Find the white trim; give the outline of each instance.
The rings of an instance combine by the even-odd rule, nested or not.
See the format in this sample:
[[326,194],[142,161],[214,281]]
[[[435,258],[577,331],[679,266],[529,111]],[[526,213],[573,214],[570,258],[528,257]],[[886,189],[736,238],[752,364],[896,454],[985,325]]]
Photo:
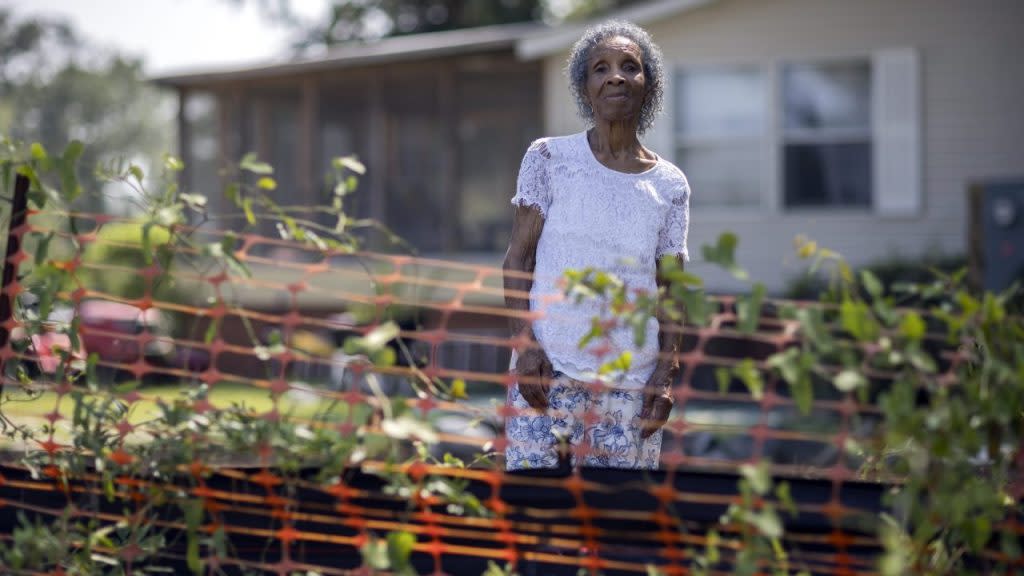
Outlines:
[[921,98],[921,66],[919,53],[912,48],[896,48],[876,52],[871,59],[873,80],[872,93],[872,115],[875,138],[873,144],[873,194],[872,203],[878,214],[887,217],[906,218],[920,216],[923,203],[922,169]]
[[677,131],[674,137],[674,142],[676,146],[683,146],[695,148],[708,147],[713,147],[723,145],[755,145],[760,144],[764,141],[764,136],[740,136],[718,135],[687,135]]
[[783,131],[782,138],[783,144],[830,144],[864,142],[871,142],[874,132],[870,126],[862,128],[835,128],[813,129],[789,129]]
[[[533,60],[552,55],[567,49],[577,40],[586,28],[594,23],[594,20],[572,26],[559,27],[550,32],[544,32],[528,36],[519,40],[516,45],[516,56],[522,60]],[[637,5],[604,16],[599,20],[615,19],[629,21],[639,25],[644,25],[713,3],[718,0],[658,0],[653,2]]]
[[780,129],[783,116],[779,113],[781,100],[781,87],[780,76],[781,62],[776,60],[768,60],[762,64],[763,75],[766,81],[767,92],[764,99],[766,124],[766,130],[763,155],[764,161],[764,176],[763,203],[767,212],[774,216],[783,212],[782,190],[783,178]]
[[675,163],[676,159],[675,143],[673,138],[675,130],[675,103],[673,99],[675,88],[675,77],[672,72],[673,64],[667,60],[663,64],[664,70],[662,104],[663,108],[662,112],[655,120],[649,131],[644,138],[645,144],[660,156]]

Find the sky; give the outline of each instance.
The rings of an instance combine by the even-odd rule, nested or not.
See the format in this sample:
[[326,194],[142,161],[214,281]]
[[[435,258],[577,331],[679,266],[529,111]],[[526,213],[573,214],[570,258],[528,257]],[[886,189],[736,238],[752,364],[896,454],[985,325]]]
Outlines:
[[[150,75],[160,75],[180,71],[260,62],[287,56],[290,36],[288,29],[260,11],[260,0],[247,0],[240,2],[232,0],[0,0],[0,6],[11,8],[16,15],[44,15],[66,17],[80,34],[94,44],[114,48],[120,52],[144,58],[146,72]],[[323,14],[329,0],[291,0],[293,9],[299,17],[313,18]]]

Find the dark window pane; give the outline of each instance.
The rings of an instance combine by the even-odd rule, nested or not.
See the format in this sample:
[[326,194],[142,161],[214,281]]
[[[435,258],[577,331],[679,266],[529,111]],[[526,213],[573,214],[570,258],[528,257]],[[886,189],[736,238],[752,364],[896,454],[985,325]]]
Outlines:
[[299,137],[298,109],[299,103],[298,98],[280,98],[270,101],[268,142],[269,156],[267,160],[274,168],[273,176],[277,183],[279,192],[277,196],[278,201],[285,205],[301,204],[303,200],[298,197],[298,172],[297,160]]
[[[320,95],[319,124],[319,154],[316,158],[315,171],[319,193],[318,202],[329,206],[333,200],[333,178],[332,159],[355,154],[361,162],[369,163],[367,135],[369,110],[365,87],[356,87],[346,82],[325,84]],[[359,177],[356,190],[344,198],[343,209],[347,215],[359,218],[372,218],[370,198],[371,189],[369,176]],[[333,225],[335,219],[323,214],[318,220],[323,224]]]
[[518,171],[523,152],[532,140],[540,135],[539,116],[539,76],[533,67],[517,63],[505,64],[486,71],[464,71],[457,80],[460,103],[458,126],[459,177],[459,229],[458,248],[465,251],[500,252],[506,248],[511,229],[512,215],[509,199],[514,193]]
[[443,203],[439,167],[443,166],[443,149],[438,143],[442,141],[442,127],[437,116],[396,115],[391,118],[388,137],[389,142],[388,165],[388,194],[386,223],[394,232],[420,250],[429,252],[443,249],[441,226],[450,225],[451,219],[445,215],[447,208]]
[[454,225],[446,202],[449,192],[443,188],[448,150],[445,136],[446,126],[442,124],[438,94],[438,77],[425,74],[391,79],[383,85],[383,104],[386,111],[386,153],[384,159],[386,206],[384,223],[399,236],[423,252],[435,252],[445,249],[446,227]]
[[787,145],[784,150],[785,162],[785,206],[790,207],[819,206],[836,206],[869,207],[871,203],[871,147],[868,142],[854,143],[803,145]]

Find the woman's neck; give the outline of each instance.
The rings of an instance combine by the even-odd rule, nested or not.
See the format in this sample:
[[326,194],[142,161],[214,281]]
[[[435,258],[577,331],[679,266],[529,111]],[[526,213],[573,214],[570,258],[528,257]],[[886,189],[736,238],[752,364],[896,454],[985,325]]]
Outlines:
[[598,122],[588,133],[588,140],[592,150],[596,153],[609,156],[616,159],[637,158],[645,157],[644,151],[638,139],[635,126],[630,122],[616,122],[612,123]]
[[600,163],[609,168],[617,171],[629,173],[639,173],[644,172],[654,166],[658,157],[642,146],[637,136],[635,125],[598,123],[587,132],[587,139],[594,156]]

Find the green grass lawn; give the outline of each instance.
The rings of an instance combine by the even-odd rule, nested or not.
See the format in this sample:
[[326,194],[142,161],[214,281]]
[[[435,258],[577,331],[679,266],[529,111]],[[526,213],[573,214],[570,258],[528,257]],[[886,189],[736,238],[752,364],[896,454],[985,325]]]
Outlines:
[[[46,416],[52,413],[56,406],[63,419],[57,421],[58,436],[66,440],[69,432],[68,428],[74,409],[74,400],[69,396],[63,397],[57,407],[57,394],[48,391],[33,397],[23,391],[11,390],[4,393],[0,410],[6,418],[15,424],[37,430],[47,423]],[[341,421],[349,417],[349,405],[340,400],[316,393],[316,388],[295,388],[282,395],[276,407],[283,417],[301,420],[315,420]],[[216,384],[209,390],[208,399],[214,408],[223,409],[236,405],[245,407],[253,413],[266,413],[275,406],[269,390],[231,381]],[[137,390],[143,398],[131,404],[128,419],[129,423],[137,425],[158,417],[161,413],[157,400],[172,404],[176,399],[186,400],[188,392],[196,386],[192,383],[143,386]],[[363,422],[370,411],[369,405],[359,405],[353,414],[356,422]],[[0,446],[12,447],[13,441],[0,436]],[[96,398],[109,398],[107,394],[97,393]]]

